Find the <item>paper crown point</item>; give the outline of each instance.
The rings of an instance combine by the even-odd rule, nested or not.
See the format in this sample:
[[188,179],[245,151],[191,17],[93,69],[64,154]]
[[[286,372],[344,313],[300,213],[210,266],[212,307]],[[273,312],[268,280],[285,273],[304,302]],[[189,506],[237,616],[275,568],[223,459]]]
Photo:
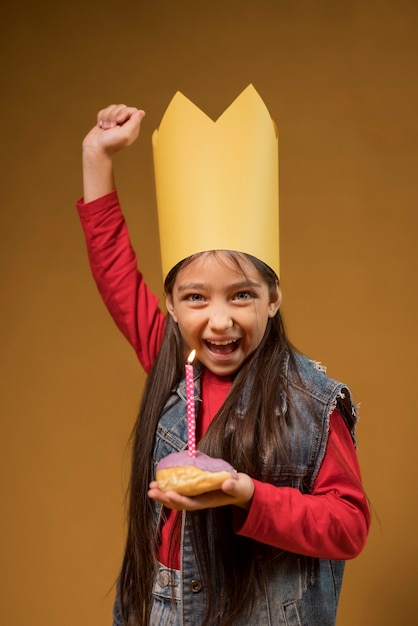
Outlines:
[[248,253],[260,259],[279,274],[279,203],[278,180],[278,136],[277,129],[263,101],[251,83],[218,118],[215,122],[180,92],[176,93],[167,108],[159,127],[152,136],[162,265],[164,276],[180,261],[197,252],[225,249]]

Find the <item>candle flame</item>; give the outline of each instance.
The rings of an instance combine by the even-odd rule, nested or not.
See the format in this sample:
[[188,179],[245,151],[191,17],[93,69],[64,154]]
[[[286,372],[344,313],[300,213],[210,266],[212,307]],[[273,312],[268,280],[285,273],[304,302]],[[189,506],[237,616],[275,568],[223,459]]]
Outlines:
[[192,363],[194,359],[196,354],[196,350],[192,350],[189,355],[187,359],[187,361],[190,365]]

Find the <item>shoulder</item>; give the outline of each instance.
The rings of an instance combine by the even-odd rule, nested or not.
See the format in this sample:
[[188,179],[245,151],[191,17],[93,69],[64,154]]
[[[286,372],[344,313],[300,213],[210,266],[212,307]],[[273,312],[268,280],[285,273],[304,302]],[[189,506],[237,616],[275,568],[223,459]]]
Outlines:
[[287,368],[287,378],[289,386],[289,392],[306,398],[307,402],[314,401],[322,405],[325,415],[328,419],[332,412],[337,408],[340,412],[347,426],[354,441],[355,441],[355,427],[357,420],[357,413],[350,389],[345,383],[329,377],[327,374],[327,368],[319,362],[313,360],[302,354],[293,351],[289,354]]
[[326,366],[317,361],[313,360],[302,354],[293,351],[288,355],[287,374],[288,381],[292,385],[314,395],[319,395],[320,400],[322,394],[328,394],[333,392],[333,390],[345,385],[341,382],[331,378],[327,374],[327,370]]

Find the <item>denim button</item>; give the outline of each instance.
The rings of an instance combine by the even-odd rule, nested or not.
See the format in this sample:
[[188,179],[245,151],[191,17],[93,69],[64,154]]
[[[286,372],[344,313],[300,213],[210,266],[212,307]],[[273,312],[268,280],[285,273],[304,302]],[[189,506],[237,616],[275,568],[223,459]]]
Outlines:
[[201,592],[203,588],[203,584],[201,581],[197,580],[192,580],[190,584],[190,591],[194,592],[192,593],[197,593]]
[[170,574],[166,571],[160,571],[157,577],[158,583],[162,588],[166,587],[170,585],[171,579]]

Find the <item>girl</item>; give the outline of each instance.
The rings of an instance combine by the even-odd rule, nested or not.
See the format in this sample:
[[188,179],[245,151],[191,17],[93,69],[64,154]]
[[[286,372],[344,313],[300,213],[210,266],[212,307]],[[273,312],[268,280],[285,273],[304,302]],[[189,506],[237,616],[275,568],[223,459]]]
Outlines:
[[[112,164],[113,155],[136,140],[144,112],[124,105],[113,105],[99,112],[97,122],[83,141],[84,198],[77,203],[86,238],[91,268],[104,302],[149,375],[133,436],[133,450],[127,539],[114,612],[114,625],[281,625],[332,626],[335,622],[345,560],[356,557],[365,545],[370,519],[355,451],[356,412],[348,388],[326,376],[321,366],[296,352],[286,338],[280,313],[281,293],[275,272],[257,257],[229,250],[211,250],[190,256],[170,270],[165,280],[167,316],[158,308],[158,300],[150,293],[138,269],[115,189]],[[221,490],[189,498],[173,492],[161,493],[155,481],[155,465],[161,458],[188,446],[183,371],[189,350],[196,349],[195,390],[198,406],[197,435],[200,450],[212,456],[224,458],[238,470],[238,480],[225,480]]]

